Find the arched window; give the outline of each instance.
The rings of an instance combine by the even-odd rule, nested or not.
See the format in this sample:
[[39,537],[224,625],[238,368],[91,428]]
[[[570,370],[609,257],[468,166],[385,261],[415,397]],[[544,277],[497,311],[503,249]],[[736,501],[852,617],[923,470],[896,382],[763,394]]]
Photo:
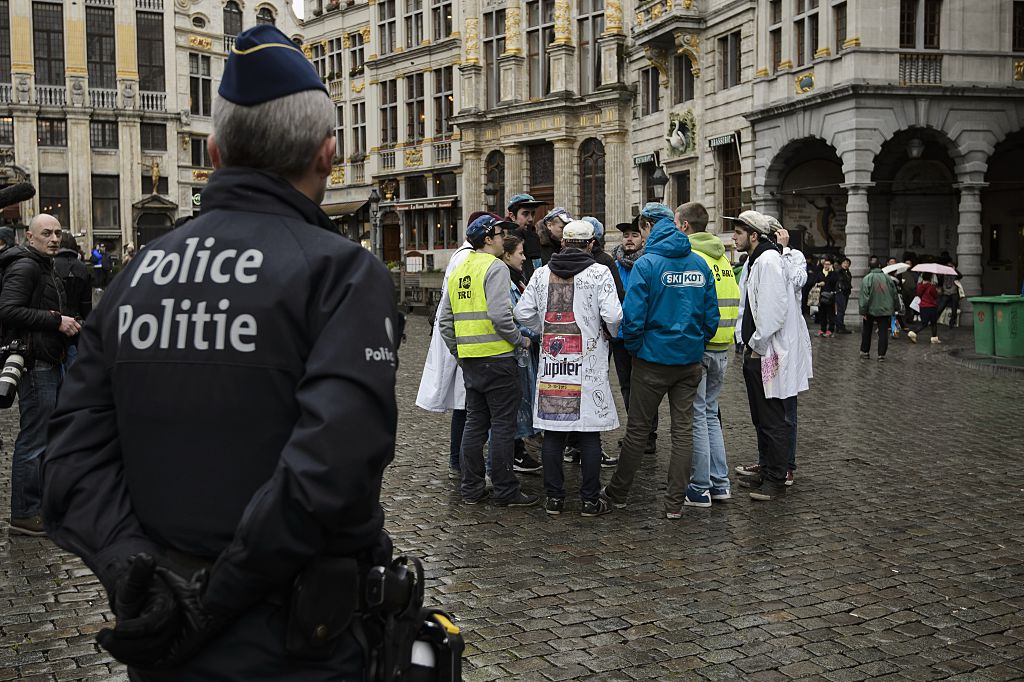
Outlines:
[[496,196],[495,205],[498,213],[504,213],[506,204],[505,201],[505,157],[503,152],[497,150],[492,152],[486,157],[485,166],[485,182],[491,184],[494,188],[496,192]]
[[603,223],[605,222],[605,153],[603,145],[600,141],[594,138],[589,138],[582,143],[579,150],[579,157],[581,214],[595,217]]
[[267,7],[261,7],[256,14],[256,24],[267,24],[274,25],[276,22],[275,17],[271,9]]
[[243,30],[242,17],[242,13],[238,4],[234,0],[230,0],[225,4],[223,12],[224,34],[230,36],[236,36]]

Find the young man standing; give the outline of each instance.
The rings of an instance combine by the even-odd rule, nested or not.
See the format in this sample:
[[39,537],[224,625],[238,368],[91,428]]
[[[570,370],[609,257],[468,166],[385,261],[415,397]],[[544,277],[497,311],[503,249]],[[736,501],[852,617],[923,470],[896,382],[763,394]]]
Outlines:
[[521,334],[513,319],[510,300],[508,267],[498,258],[503,252],[504,230],[513,228],[513,224],[486,215],[478,218],[466,229],[466,238],[474,249],[452,273],[438,315],[439,330],[450,352],[457,357],[464,374],[467,413],[460,460],[462,478],[461,491],[466,504],[478,504],[487,498],[483,449],[490,431],[491,473],[495,506],[523,507],[537,504],[538,496],[523,494],[513,470],[516,416],[521,397],[518,366],[514,353],[517,347],[530,348],[530,340]]
[[507,207],[507,219],[516,225],[512,232],[523,240],[526,259],[523,268],[523,277],[528,282],[535,270],[541,266],[541,245],[539,237],[534,226],[536,208],[544,203],[536,200],[529,194],[521,193],[513,196]]
[[886,356],[891,319],[895,311],[896,299],[899,294],[891,278],[882,272],[879,258],[873,255],[869,260],[870,272],[862,280],[859,296],[859,311],[863,319],[860,355],[862,359],[870,359],[871,334],[874,327],[878,329],[878,361],[884,361]]
[[852,274],[850,270],[851,262],[849,258],[843,258],[837,272],[838,276],[838,281],[835,305],[836,317],[835,322],[837,334],[852,334],[851,330],[847,329],[845,322],[845,316],[847,307],[852,291]]

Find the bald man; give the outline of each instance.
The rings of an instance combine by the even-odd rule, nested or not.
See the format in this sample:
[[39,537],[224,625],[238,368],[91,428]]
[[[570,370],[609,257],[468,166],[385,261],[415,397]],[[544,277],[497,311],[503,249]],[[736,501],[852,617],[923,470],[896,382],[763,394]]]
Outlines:
[[63,230],[58,220],[49,214],[40,214],[33,218],[28,228],[26,244],[9,248],[0,253],[0,272],[3,276],[0,291],[0,319],[3,346],[17,342],[21,344],[27,368],[18,385],[20,428],[14,447],[11,486],[11,534],[44,535],[41,505],[40,458],[47,445],[47,427],[56,404],[57,391],[61,378],[61,366],[65,358],[67,339],[79,333],[80,325],[74,318],[66,315],[66,297],[61,279],[54,274],[53,257],[59,250]]

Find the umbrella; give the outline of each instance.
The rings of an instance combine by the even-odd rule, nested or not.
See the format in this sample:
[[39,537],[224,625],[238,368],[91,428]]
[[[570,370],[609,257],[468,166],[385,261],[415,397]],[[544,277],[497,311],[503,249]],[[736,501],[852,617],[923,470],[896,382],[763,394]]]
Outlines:
[[915,272],[925,272],[940,275],[946,275],[955,276],[959,275],[955,268],[937,263],[924,263],[914,266],[911,270]]
[[885,274],[892,275],[898,275],[907,271],[910,267],[907,263],[899,262],[894,264],[888,265],[882,268],[882,270]]

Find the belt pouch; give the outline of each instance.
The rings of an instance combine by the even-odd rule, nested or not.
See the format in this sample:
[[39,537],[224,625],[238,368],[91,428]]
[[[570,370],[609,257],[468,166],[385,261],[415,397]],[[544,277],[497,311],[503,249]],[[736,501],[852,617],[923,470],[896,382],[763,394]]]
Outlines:
[[359,605],[359,565],[355,559],[338,557],[319,557],[309,564],[295,579],[290,598],[286,636],[286,649],[289,655],[309,659],[324,659],[330,657],[334,650],[338,637],[347,630]]

